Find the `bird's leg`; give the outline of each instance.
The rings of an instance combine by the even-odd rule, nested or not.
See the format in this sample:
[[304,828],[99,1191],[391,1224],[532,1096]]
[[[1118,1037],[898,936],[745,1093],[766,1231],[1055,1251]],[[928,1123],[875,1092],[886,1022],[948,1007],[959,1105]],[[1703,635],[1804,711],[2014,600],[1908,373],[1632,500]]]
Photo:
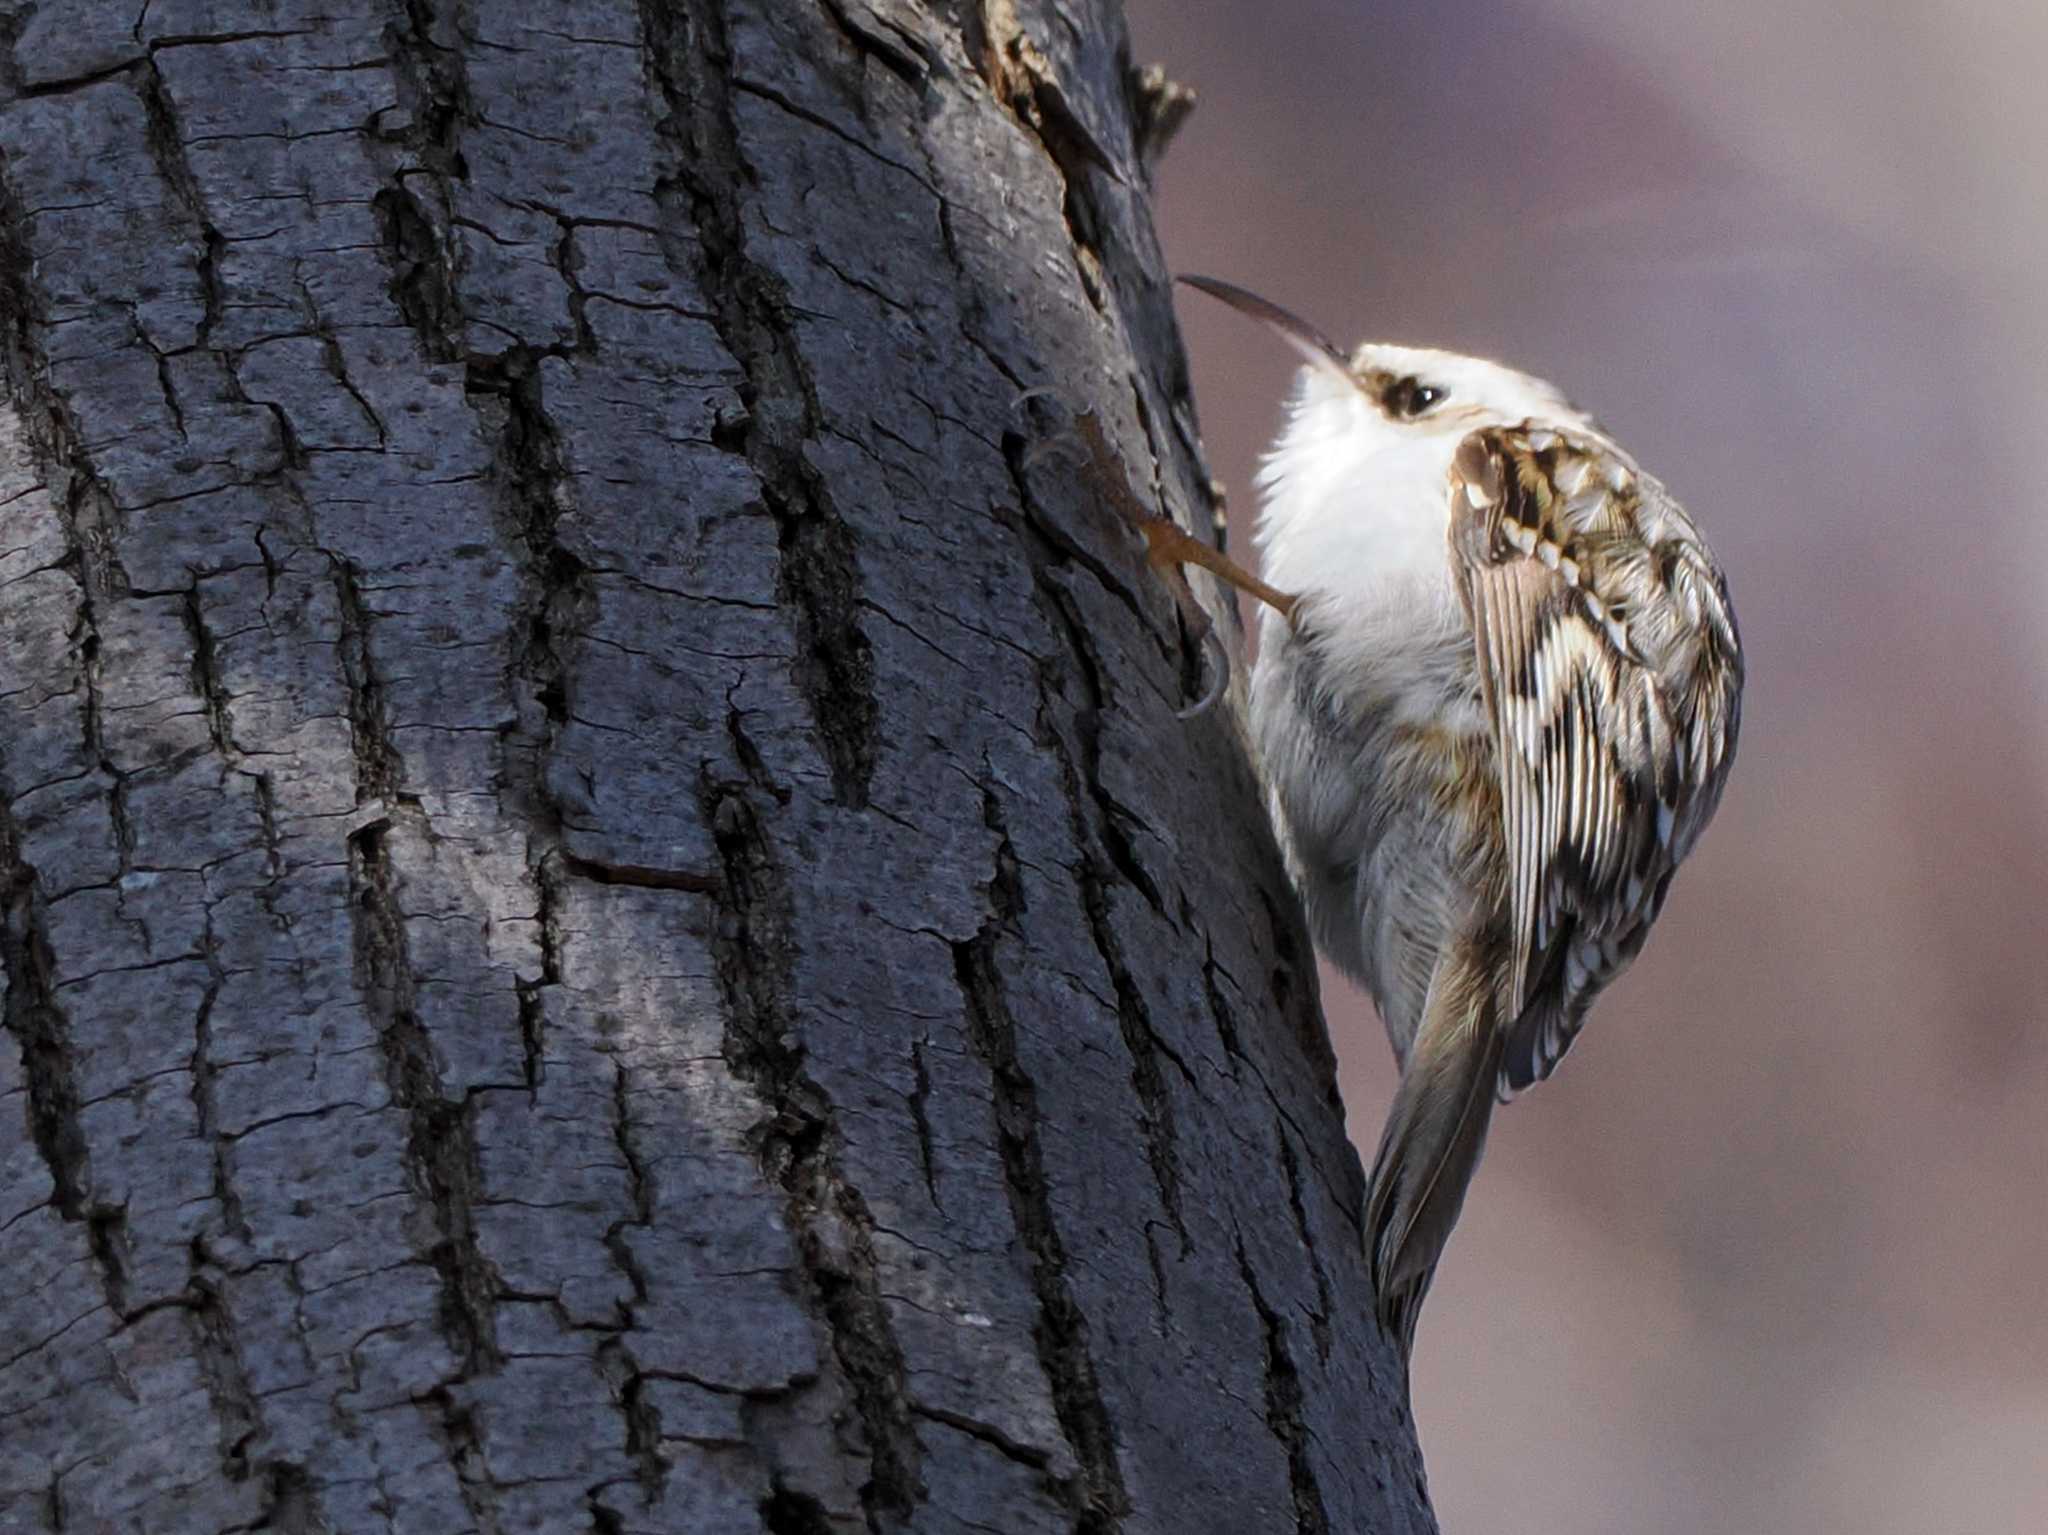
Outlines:
[[1187,589],[1179,567],[1193,563],[1270,606],[1292,622],[1298,597],[1281,591],[1258,578],[1214,546],[1189,533],[1170,518],[1151,510],[1132,492],[1096,417],[1091,413],[1078,418],[1077,430],[1090,455],[1091,475],[1146,538],[1149,563],[1174,587],[1177,600]]
[[1281,591],[1252,574],[1220,550],[1193,535],[1168,518],[1148,515],[1139,525],[1147,542],[1149,562],[1163,573],[1185,564],[1197,565],[1276,610],[1291,623],[1298,603],[1297,596]]
[[[1173,595],[1185,634],[1206,653],[1214,652],[1213,680],[1196,702],[1178,712],[1182,719],[1204,714],[1227,689],[1230,673],[1230,652],[1209,614],[1193,594],[1182,567],[1193,563],[1272,606],[1292,623],[1298,599],[1263,582],[1221,552],[1149,507],[1131,488],[1129,478],[1093,411],[1076,416],[1069,442],[1078,437],[1088,456],[1082,471],[1097,489],[1145,538],[1149,562]],[[1027,465],[1066,444],[1048,438],[1031,447],[1024,456]],[[1018,397],[1020,406],[1054,392],[1035,388]]]
[[[1208,612],[1195,597],[1182,568],[1186,558],[1176,553],[1179,545],[1205,549],[1169,517],[1158,514],[1134,493],[1119,461],[1107,441],[1093,412],[1080,417],[1076,427],[1089,455],[1088,475],[1104,494],[1145,537],[1150,565],[1166,584],[1175,601],[1184,630],[1204,654],[1214,654],[1212,681],[1197,700],[1177,713],[1183,718],[1194,718],[1207,712],[1229,687],[1231,663],[1230,651]],[[1224,558],[1215,550],[1206,551],[1216,558]]]

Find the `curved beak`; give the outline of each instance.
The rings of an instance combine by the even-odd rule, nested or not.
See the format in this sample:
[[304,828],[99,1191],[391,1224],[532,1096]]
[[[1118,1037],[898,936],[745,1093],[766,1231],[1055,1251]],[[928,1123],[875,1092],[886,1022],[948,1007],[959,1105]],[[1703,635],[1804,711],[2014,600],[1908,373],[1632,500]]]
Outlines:
[[1356,389],[1362,386],[1345,353],[1307,321],[1285,309],[1234,284],[1199,275],[1181,274],[1175,280],[1213,297],[1267,326],[1309,364],[1337,376]]

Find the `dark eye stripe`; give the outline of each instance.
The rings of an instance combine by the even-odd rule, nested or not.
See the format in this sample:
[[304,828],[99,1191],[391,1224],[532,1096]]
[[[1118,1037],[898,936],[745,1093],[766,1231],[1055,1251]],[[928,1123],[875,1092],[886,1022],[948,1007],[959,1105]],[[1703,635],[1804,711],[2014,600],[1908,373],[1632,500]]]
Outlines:
[[1397,376],[1387,384],[1380,400],[1390,414],[1400,419],[1413,419],[1425,413],[1447,398],[1448,391],[1438,386],[1424,383],[1413,376]]

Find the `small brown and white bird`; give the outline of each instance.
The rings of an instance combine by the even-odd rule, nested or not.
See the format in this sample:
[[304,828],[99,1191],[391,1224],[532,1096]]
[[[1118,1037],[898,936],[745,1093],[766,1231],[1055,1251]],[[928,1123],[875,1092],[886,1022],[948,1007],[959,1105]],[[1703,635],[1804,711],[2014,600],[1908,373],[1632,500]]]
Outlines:
[[[1224,571],[1266,601],[1249,707],[1277,829],[1322,952],[1373,994],[1403,1072],[1374,1163],[1364,1224],[1382,1321],[1408,1352],[1421,1305],[1483,1148],[1492,1104],[1548,1076],[1572,1043],[1593,1000],[1638,954],[1678,866],[1716,809],[1736,743],[1744,662],[1723,577],[1694,524],[1668,491],[1552,385],[1492,362],[1443,352],[1369,343],[1345,354],[1295,316],[1227,283],[1182,279],[1269,324],[1307,360],[1262,473],[1256,540],[1265,580]],[[1222,565],[1213,550],[1149,532],[1156,559]]]

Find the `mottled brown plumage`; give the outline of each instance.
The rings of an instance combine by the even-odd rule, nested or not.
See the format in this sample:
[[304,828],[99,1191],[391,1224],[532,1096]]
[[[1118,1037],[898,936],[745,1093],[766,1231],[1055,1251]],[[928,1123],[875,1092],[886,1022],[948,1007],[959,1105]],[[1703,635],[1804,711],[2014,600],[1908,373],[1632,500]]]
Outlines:
[[1461,598],[1472,622],[1476,668],[1492,729],[1507,877],[1510,952],[1502,999],[1507,1025],[1499,1087],[1502,1098],[1547,1076],[1572,1042],[1594,997],[1639,951],[1675,871],[1718,802],[1739,721],[1741,654],[1725,587],[1691,521],[1669,495],[1603,439],[1525,425],[1473,432],[1455,454],[1450,481],[1450,546]]

